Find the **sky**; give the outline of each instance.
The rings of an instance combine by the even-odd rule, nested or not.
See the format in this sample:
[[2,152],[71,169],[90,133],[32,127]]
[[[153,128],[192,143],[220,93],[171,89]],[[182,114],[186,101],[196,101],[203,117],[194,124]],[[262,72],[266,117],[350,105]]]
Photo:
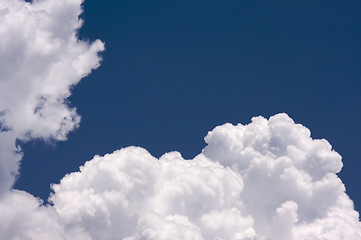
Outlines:
[[[64,231],[84,239],[111,239],[119,234],[130,239],[168,239],[160,225],[180,239],[268,239],[304,239],[308,236],[326,237],[330,234],[338,239],[361,239],[360,224],[347,195],[354,202],[356,211],[361,209],[359,150],[361,146],[361,45],[361,1],[155,1],[105,1],[86,0],[80,13],[80,0],[46,0],[28,4],[25,10],[23,1],[0,0],[1,40],[0,110],[1,190],[4,194],[1,209],[23,197],[33,211],[24,209],[32,224],[38,224],[32,217],[42,213],[52,220],[53,225],[39,228],[44,237],[55,225],[61,239],[66,239]],[[23,229],[29,239],[36,234],[18,225],[14,224],[1,231],[2,235],[12,237],[16,229]],[[122,195],[112,198],[103,192],[108,183]],[[53,205],[36,207],[36,196]],[[103,210],[102,206],[122,217],[117,218]],[[99,225],[98,219],[109,220],[108,226]],[[222,219],[238,219],[226,224],[222,225]],[[325,226],[342,226],[331,232]],[[120,229],[117,224],[125,222],[131,224]],[[125,204],[116,208],[112,199]],[[16,154],[7,150],[13,147],[18,145]],[[212,197],[206,187],[214,191],[218,197]],[[334,220],[333,216],[341,216],[346,221]],[[187,195],[187,189],[200,194]],[[14,219],[17,213],[9,213],[9,218]],[[79,14],[84,21],[82,27],[78,19]],[[306,200],[302,197],[306,192],[311,194]],[[202,211],[196,211],[201,201]],[[113,175],[121,177],[104,180]],[[78,206],[84,204],[89,212]],[[133,173],[137,168],[140,175]]]

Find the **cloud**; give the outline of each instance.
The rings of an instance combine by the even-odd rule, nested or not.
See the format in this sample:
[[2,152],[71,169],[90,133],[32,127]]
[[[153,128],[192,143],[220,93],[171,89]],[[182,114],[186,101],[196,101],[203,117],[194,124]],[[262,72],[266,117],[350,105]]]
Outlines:
[[22,155],[20,148],[15,145],[16,139],[16,135],[9,131],[5,132],[0,132],[0,199],[3,194],[11,188],[15,180],[15,178],[18,173],[19,166]]
[[[168,231],[182,240],[186,236],[197,239],[203,239],[201,234],[202,228],[206,229],[210,237],[219,234],[226,239],[231,235],[224,230],[235,229],[240,233],[251,230],[252,220],[242,217],[237,207],[239,203],[239,197],[243,186],[241,177],[230,169],[208,159],[201,155],[193,160],[185,161],[178,152],[167,153],[158,160],[150,155],[146,150],[138,147],[129,147],[101,157],[97,156],[82,167],[79,172],[69,174],[61,180],[60,184],[52,186],[55,192],[50,199],[57,211],[64,220],[67,226],[82,226],[96,239],[119,239],[119,237],[133,237],[137,239],[169,239]],[[220,225],[214,226],[215,221],[221,223],[225,215],[238,220],[226,226]]]
[[137,147],[128,147],[102,157],[98,156],[88,162],[77,172],[67,175],[57,184],[53,185],[54,194],[49,199],[67,226],[80,226],[95,239],[170,239],[211,239],[361,239],[361,227],[358,214],[353,208],[353,203],[346,194],[344,186],[336,174],[342,168],[341,156],[333,150],[327,140],[313,140],[308,129],[299,124],[295,124],[286,114],[278,114],[268,120],[262,117],[253,118],[249,125],[236,125],[226,124],[217,127],[204,138],[208,144],[198,156],[191,160],[184,160],[178,152],[167,153],[159,159],[154,158],[144,149]]
[[0,135],[0,209],[2,220],[0,227],[0,237],[6,239],[124,239],[128,240],[147,239],[275,239],[279,240],[286,239],[361,239],[361,227],[358,213],[354,210],[352,202],[346,194],[344,185],[336,174],[342,169],[341,157],[326,140],[311,139],[309,129],[296,123],[287,114],[278,114],[268,119],[256,116],[249,125],[224,124],[215,128],[205,138],[207,145],[194,159],[184,159],[179,152],[170,152],[157,159],[141,147],[128,147],[103,156],[97,156],[80,167],[80,171],[68,174],[57,184],[52,185],[53,193],[49,198],[51,205],[44,205],[41,200],[23,191],[11,189],[17,175],[22,154],[16,143],[36,138],[47,140],[65,140],[68,133],[79,125],[80,118],[67,101],[73,86],[100,64],[98,53],[104,49],[104,44],[98,40],[92,43],[78,40],[76,33],[82,22],[78,17],[81,12],[81,0],[34,0],[32,4],[19,0],[0,0]]
[[63,222],[52,206],[43,206],[40,200],[23,191],[13,190],[6,193],[0,201],[0,210],[2,218],[2,223],[0,227],[0,239],[52,239],[57,240],[70,239],[91,239],[88,234],[75,227],[71,229],[65,229]]
[[16,140],[26,141],[33,138],[61,140],[65,140],[68,133],[79,126],[80,119],[75,108],[70,107],[67,101],[72,87],[99,65],[100,59],[97,53],[105,49],[102,42],[98,40],[92,43],[81,41],[76,37],[77,29],[81,26],[82,22],[78,17],[81,12],[81,0],[39,0],[28,3],[22,0],[0,0],[0,6],[0,130],[0,136],[1,150],[0,158],[1,172],[0,195],[11,187],[17,174],[19,162],[21,158],[20,149],[16,147]]

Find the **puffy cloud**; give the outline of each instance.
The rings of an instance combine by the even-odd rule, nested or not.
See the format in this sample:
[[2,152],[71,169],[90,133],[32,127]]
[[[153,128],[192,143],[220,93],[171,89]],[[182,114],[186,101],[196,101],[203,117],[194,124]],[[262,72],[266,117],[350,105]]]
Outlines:
[[51,239],[58,240],[69,239],[92,239],[89,235],[81,229],[76,227],[69,229],[65,229],[62,220],[52,206],[42,206],[42,201],[23,191],[13,190],[6,193],[0,201],[0,210],[2,219],[2,223],[0,226],[0,238],[3,239]]
[[81,167],[79,172],[68,174],[57,184],[53,185],[54,194],[49,199],[67,227],[79,226],[94,239],[170,239],[208,239],[361,239],[361,227],[358,214],[353,208],[353,203],[346,194],[344,186],[336,174],[342,167],[341,158],[326,140],[313,140],[308,129],[299,124],[295,124],[286,114],[278,114],[268,120],[262,117],[253,118],[249,125],[236,125],[226,124],[217,127],[204,138],[208,144],[198,156],[191,160],[184,160],[178,152],[167,153],[157,160],[144,149],[137,147],[128,147],[102,157],[96,156]]
[[105,48],[99,40],[91,44],[77,39],[76,30],[82,25],[78,17],[81,12],[80,5],[82,1],[78,0],[59,0],[35,1],[31,4],[20,0],[0,0],[0,32],[1,36],[0,45],[0,63],[2,67],[0,71],[0,97],[1,123],[17,133],[21,139],[34,138],[54,138],[58,140],[64,140],[67,133],[78,125],[80,120],[75,111],[67,105],[66,99],[70,94],[70,89],[92,70],[98,66],[100,59],[97,53]]
[[[127,237],[137,239],[167,239],[171,234],[177,239],[201,239],[203,230],[211,237],[227,237],[247,231],[252,234],[252,219],[242,217],[240,212],[242,206],[239,197],[243,187],[242,178],[230,169],[208,159],[201,155],[193,160],[184,160],[178,152],[167,153],[158,160],[150,155],[145,149],[134,147],[129,147],[101,157],[97,156],[80,168],[80,172],[72,173],[64,177],[58,185],[52,185],[55,192],[50,199],[57,211],[64,220],[67,226],[79,225],[85,228],[96,239],[116,239]],[[229,224],[224,224],[224,216],[230,217]],[[226,231],[230,229],[234,229],[230,233]],[[216,221],[221,224],[215,226]]]
[[65,140],[68,133],[79,125],[80,119],[75,108],[71,108],[67,102],[72,87],[99,65],[100,59],[97,53],[105,48],[100,40],[90,43],[77,39],[77,29],[81,26],[82,22],[78,17],[81,12],[81,0],[36,0],[31,3],[20,0],[0,0],[0,128],[0,160],[1,170],[0,195],[13,184],[21,156],[20,149],[16,148],[16,139],[27,140],[34,138]]
[[163,240],[172,239],[181,240],[186,239],[199,240],[203,239],[201,234],[199,228],[191,223],[185,216],[176,215],[172,216],[172,215],[165,218],[158,215],[154,213],[149,213],[140,217],[139,223],[137,229],[137,233],[135,237],[126,237],[127,240],[143,239],[152,240]]
[[68,133],[78,126],[80,119],[75,110],[67,102],[72,87],[99,65],[100,59],[98,53],[104,49],[103,43],[98,40],[92,43],[78,40],[76,33],[82,22],[78,17],[81,12],[81,0],[34,0],[31,4],[20,0],[0,0],[0,99],[0,209],[2,220],[0,236],[5,239],[123,239],[127,240],[154,239],[218,239],[278,239],[361,239],[361,227],[358,214],[353,208],[353,203],[346,194],[344,185],[336,174],[342,169],[341,157],[326,140],[312,140],[309,129],[295,122],[285,114],[279,114],[267,119],[256,116],[249,125],[236,125],[226,124],[217,127],[205,137],[207,145],[195,159],[186,160],[177,152],[166,153],[158,159],[150,155],[145,149],[138,147],[123,148],[105,156],[97,156],[80,167],[80,171],[68,174],[59,183],[52,186],[54,192],[49,199],[52,205],[44,205],[40,200],[28,193],[10,189],[19,170],[19,162],[22,156],[17,140],[25,141],[33,138],[65,140]]
[[[246,213],[252,216],[255,222],[254,227],[258,235],[264,235],[276,239],[282,239],[276,229],[283,229],[282,235],[289,239],[308,239],[304,237],[299,237],[302,231],[296,230],[302,226],[311,226],[322,219],[326,222],[333,222],[335,227],[345,224],[353,229],[348,232],[361,238],[360,224],[358,220],[358,213],[353,210],[352,202],[346,194],[344,186],[336,174],[342,168],[341,156],[333,150],[330,144],[325,140],[313,140],[310,136],[310,131],[300,124],[296,124],[285,114],[278,114],[268,120],[262,117],[253,118],[249,125],[239,124],[235,126],[228,124],[217,127],[207,135],[205,139],[208,144],[202,152],[205,156],[224,165],[229,166],[242,176],[244,187],[241,197],[246,209]],[[329,231],[324,232],[327,240],[335,235]],[[311,233],[308,237],[312,236],[317,239],[322,239],[321,235]],[[282,222],[286,221],[293,224],[288,226]]]
[[16,146],[15,141],[16,143],[16,136],[13,132],[9,131],[0,132],[0,200],[3,193],[7,192],[11,188],[18,173],[19,166],[22,155],[20,148]]

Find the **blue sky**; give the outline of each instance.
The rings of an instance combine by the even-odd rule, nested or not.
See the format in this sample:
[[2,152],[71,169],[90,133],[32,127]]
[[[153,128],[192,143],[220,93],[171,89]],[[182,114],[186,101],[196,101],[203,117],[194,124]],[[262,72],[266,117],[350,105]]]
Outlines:
[[101,66],[74,88],[70,101],[82,117],[80,127],[70,134],[67,141],[47,145],[40,141],[33,141],[23,144],[24,157],[21,164],[21,174],[15,186],[45,199],[49,196],[51,183],[56,183],[67,173],[78,170],[79,166],[97,154],[102,155],[123,147],[134,145],[143,147],[156,157],[173,150],[180,151],[184,158],[192,158],[199,153],[205,145],[203,138],[216,126],[227,122],[247,124],[253,116],[261,115],[267,118],[277,113],[285,112],[297,122],[309,128],[313,138],[326,138],[343,158],[344,167],[339,175],[346,186],[347,193],[355,203],[357,211],[361,209],[361,195],[359,189],[361,164],[359,154],[361,143],[361,44],[361,1],[161,1],[105,1],[87,0],[84,5],[84,25],[79,33],[80,38],[92,41],[98,38],[105,42],[106,51],[101,54],[103,58]]

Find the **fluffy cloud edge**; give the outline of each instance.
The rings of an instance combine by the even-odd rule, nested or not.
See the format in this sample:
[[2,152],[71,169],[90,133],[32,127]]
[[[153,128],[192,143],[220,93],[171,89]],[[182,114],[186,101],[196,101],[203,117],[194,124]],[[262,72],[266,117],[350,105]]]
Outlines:
[[358,213],[353,208],[353,203],[347,195],[343,184],[336,174],[342,166],[340,155],[334,151],[326,140],[313,140],[308,129],[299,124],[295,124],[286,114],[277,114],[268,120],[262,117],[253,118],[249,125],[239,125],[224,124],[209,132],[205,139],[208,145],[192,160],[184,160],[179,152],[170,152],[157,159],[144,149],[139,147],[124,148],[102,157],[98,155],[80,167],[80,171],[68,174],[59,183],[52,186],[54,193],[50,196],[50,201],[67,226],[81,226],[95,239],[165,239],[172,235],[174,239],[255,239],[361,239],[361,227]]
[[75,107],[71,107],[68,101],[72,88],[83,78],[99,67],[101,60],[100,52],[105,51],[104,43],[99,40],[92,42],[82,41],[77,38],[77,31],[82,25],[82,21],[79,17],[82,11],[82,0],[38,0],[31,3],[20,0],[0,0],[0,7],[0,66],[0,126],[0,173],[0,196],[12,187],[18,174],[22,153],[17,141],[28,141],[32,139],[41,139],[47,141],[65,141],[69,133],[78,127],[81,119],[77,113]]

